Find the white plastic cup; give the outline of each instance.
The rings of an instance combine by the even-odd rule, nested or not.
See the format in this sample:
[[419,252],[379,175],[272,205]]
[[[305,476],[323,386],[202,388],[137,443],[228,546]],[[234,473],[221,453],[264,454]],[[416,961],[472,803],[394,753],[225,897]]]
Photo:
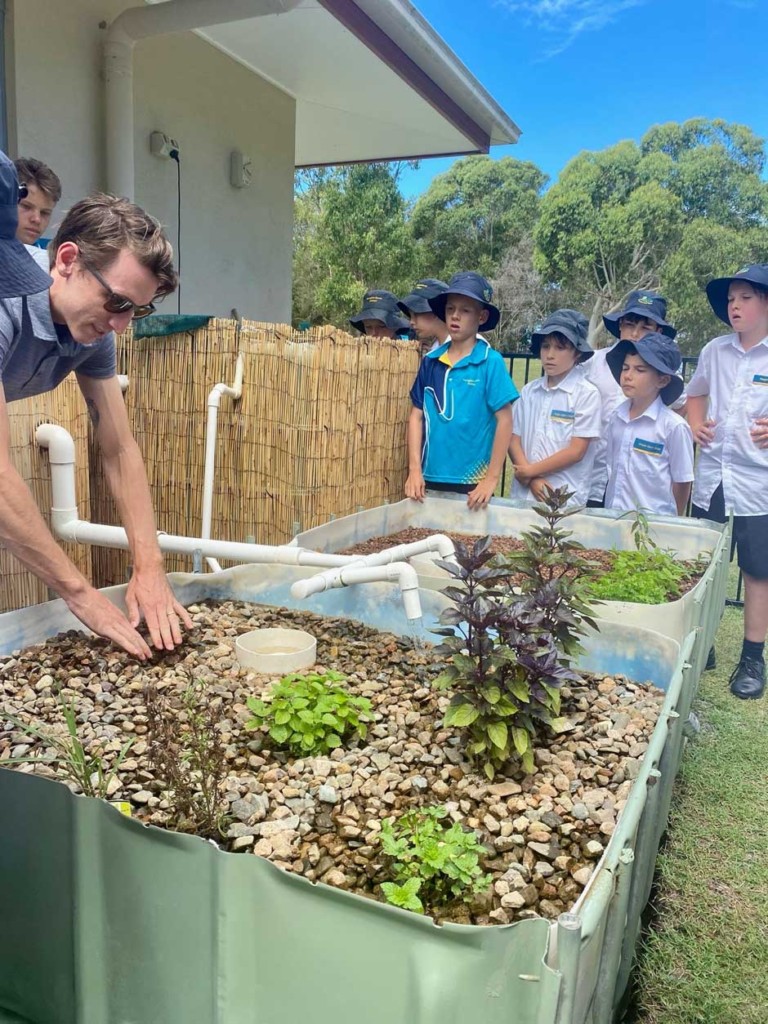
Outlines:
[[316,638],[307,632],[301,630],[281,628],[266,628],[250,631],[237,637],[235,646],[238,659],[241,665],[258,673],[269,674],[284,674],[312,667],[316,660]]

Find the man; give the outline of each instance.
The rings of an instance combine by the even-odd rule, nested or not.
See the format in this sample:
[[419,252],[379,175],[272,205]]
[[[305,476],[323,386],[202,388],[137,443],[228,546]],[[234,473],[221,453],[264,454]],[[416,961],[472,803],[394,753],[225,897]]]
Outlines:
[[[101,194],[81,201],[70,210],[50,248],[50,279],[16,240],[18,181],[12,162],[0,152],[0,393],[0,541],[33,573],[63,598],[71,611],[94,632],[108,638],[143,661],[152,653],[136,629],[143,614],[155,647],[171,649],[182,641],[180,625],[193,626],[187,612],[175,599],[165,577],[143,461],[130,429],[115,370],[114,331],[123,331],[134,317],[147,316],[154,308],[152,300],[172,292],[177,283],[171,247],[158,223],[129,201]],[[85,579],[55,542],[24,482],[10,461],[7,402],[53,390],[74,369],[101,446],[107,479],[127,533],[135,569],[126,594],[127,617]]]
[[26,195],[19,200],[18,216],[17,239],[27,245],[36,246],[47,228],[54,209],[61,197],[61,183],[57,175],[42,161],[32,158],[19,158],[14,161],[19,183],[26,187]]

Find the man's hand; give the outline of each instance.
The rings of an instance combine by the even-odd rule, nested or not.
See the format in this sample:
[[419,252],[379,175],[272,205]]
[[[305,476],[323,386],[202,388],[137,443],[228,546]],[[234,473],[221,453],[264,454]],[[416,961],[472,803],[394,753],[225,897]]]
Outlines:
[[754,424],[750,431],[750,436],[757,447],[763,449],[768,448],[768,417],[761,417],[754,420]]
[[405,483],[405,496],[412,499],[420,502],[424,502],[426,486],[422,471],[411,470],[409,473]]
[[696,425],[691,425],[692,434],[695,442],[704,448],[709,446],[714,440],[716,422],[710,418],[701,423]]
[[76,595],[65,599],[68,607],[79,620],[95,633],[112,641],[128,653],[144,661],[151,656],[151,651],[145,641],[129,622],[125,615],[104,595],[93,587],[84,587]]
[[193,629],[193,623],[186,609],[176,599],[161,567],[153,571],[135,569],[126,591],[125,599],[130,625],[136,628],[143,617],[149,630],[152,642],[156,649],[172,650],[182,642],[181,623],[188,629]]
[[551,487],[547,481],[541,477],[535,477],[530,482],[529,487],[534,497],[540,502],[544,500],[551,489]]
[[470,509],[479,509],[485,507],[494,495],[495,486],[493,481],[486,478],[478,482],[474,489],[467,494],[467,504]]

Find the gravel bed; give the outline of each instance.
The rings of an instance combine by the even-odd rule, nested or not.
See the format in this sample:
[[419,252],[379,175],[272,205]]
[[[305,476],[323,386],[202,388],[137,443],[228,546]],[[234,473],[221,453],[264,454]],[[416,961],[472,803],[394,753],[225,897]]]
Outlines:
[[[149,682],[172,698],[195,681],[204,681],[208,699],[221,711],[218,725],[229,772],[221,790],[225,815],[221,846],[230,851],[266,857],[287,870],[380,900],[379,883],[387,878],[378,839],[382,820],[414,806],[443,804],[451,818],[478,832],[488,852],[483,867],[493,878],[492,886],[470,906],[449,906],[439,919],[487,925],[540,915],[551,919],[573,906],[613,832],[652,733],[664,696],[660,690],[619,677],[592,677],[562,690],[562,712],[572,723],[571,731],[544,739],[536,755],[537,771],[528,778],[520,772],[489,784],[462,756],[458,734],[440,723],[449,697],[430,688],[442,662],[430,647],[414,649],[410,641],[350,621],[244,603],[226,602],[190,606],[196,628],[179,651],[156,656],[154,663],[143,666],[99,640],[72,631],[0,660],[0,758],[49,754],[45,741],[28,737],[3,716],[3,711],[48,732],[64,735],[59,695],[75,701],[81,738],[88,751],[102,750],[106,763],[114,760],[129,735],[136,739],[109,790],[110,799],[130,801],[136,819],[162,826],[169,822],[170,795],[147,763],[148,730],[144,690]],[[262,694],[276,679],[241,669],[234,655],[234,637],[250,628],[284,626],[307,629],[318,638],[318,668],[344,672],[350,691],[370,698],[375,713],[366,740],[333,751],[330,756],[295,759],[269,749],[263,733],[245,730],[247,696]],[[37,762],[16,769],[61,778],[61,769]]]
[[[374,537],[338,552],[342,554],[371,554],[393,546],[415,542],[434,535],[438,531],[434,529],[415,527],[410,527],[393,534]],[[587,559],[596,563],[596,575],[601,575],[613,568],[613,551],[599,548],[586,548],[580,553]],[[508,554],[522,550],[524,546],[522,541],[514,537],[502,535],[492,535],[491,550],[500,555]],[[679,582],[680,597],[689,592],[698,582],[705,570],[694,562],[683,562],[691,571],[691,575]],[[469,547],[477,541],[479,536],[461,533],[447,532],[446,534],[454,543],[459,542]],[[524,577],[512,575],[513,585],[518,585],[523,581]]]

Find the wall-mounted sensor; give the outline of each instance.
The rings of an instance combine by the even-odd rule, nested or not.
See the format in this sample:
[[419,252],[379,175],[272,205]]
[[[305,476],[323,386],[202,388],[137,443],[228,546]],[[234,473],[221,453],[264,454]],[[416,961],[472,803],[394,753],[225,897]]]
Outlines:
[[232,150],[230,156],[230,182],[233,187],[238,188],[244,188],[250,185],[252,180],[252,166],[250,158],[246,156],[239,150]]

